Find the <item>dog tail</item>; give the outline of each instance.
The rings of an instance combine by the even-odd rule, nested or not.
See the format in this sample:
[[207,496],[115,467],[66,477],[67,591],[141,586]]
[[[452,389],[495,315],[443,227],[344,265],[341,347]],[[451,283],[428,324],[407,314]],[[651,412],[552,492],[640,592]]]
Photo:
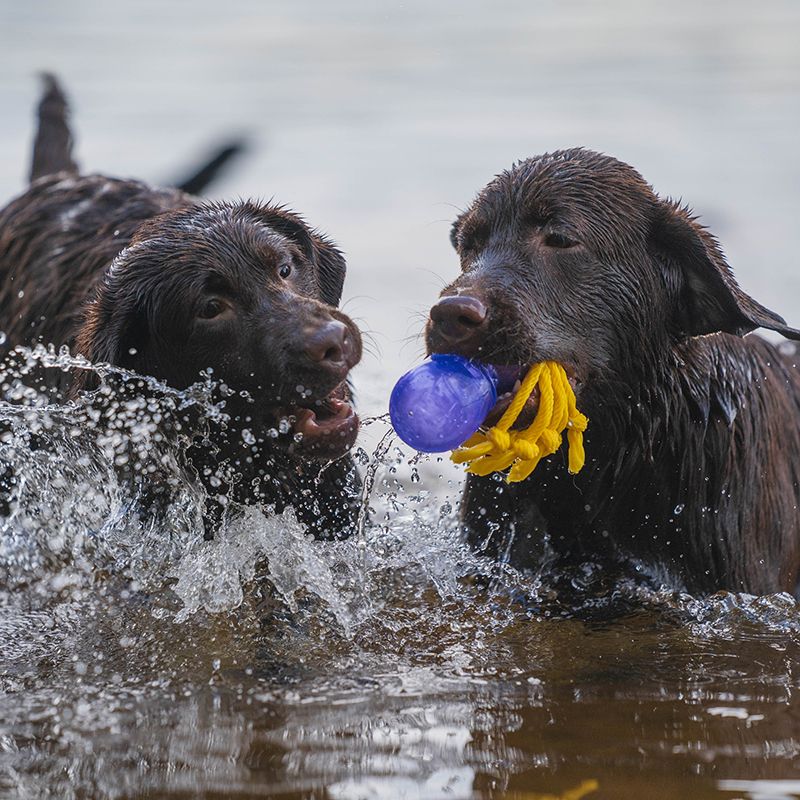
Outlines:
[[72,137],[67,120],[69,108],[66,99],[55,76],[46,73],[42,75],[44,87],[44,93],[38,107],[38,128],[34,142],[30,181],[61,171],[77,173],[79,168],[72,158]]
[[217,150],[207,162],[188,177],[177,182],[175,187],[190,194],[199,194],[216,179],[220,172],[226,168],[229,162],[247,150],[248,146],[246,139],[237,139],[229,142]]

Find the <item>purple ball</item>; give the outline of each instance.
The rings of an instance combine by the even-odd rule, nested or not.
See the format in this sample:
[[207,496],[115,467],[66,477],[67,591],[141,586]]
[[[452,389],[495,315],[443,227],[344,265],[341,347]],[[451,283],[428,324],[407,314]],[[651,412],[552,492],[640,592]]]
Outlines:
[[493,369],[457,355],[434,354],[427,360],[401,377],[392,391],[389,408],[393,429],[405,443],[422,452],[441,452],[457,448],[477,430],[497,400],[497,379]]

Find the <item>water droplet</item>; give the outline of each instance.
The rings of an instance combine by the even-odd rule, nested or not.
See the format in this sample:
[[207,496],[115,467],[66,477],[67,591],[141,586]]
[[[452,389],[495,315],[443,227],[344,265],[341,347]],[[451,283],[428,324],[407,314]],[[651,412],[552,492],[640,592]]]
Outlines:
[[678,515],[681,514],[685,507],[685,504],[678,504],[674,509],[674,514]]
[[368,466],[370,459],[369,454],[363,448],[360,447],[356,449],[353,455],[357,463],[363,466]]

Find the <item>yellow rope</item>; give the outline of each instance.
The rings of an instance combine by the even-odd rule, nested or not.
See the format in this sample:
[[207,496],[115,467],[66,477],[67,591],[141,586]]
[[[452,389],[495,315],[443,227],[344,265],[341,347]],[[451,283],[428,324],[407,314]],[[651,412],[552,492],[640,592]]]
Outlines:
[[[583,435],[589,420],[576,409],[575,395],[563,367],[555,362],[549,361],[532,365],[506,411],[494,427],[479,431],[452,453],[451,458],[454,462],[468,464],[467,472],[483,476],[508,469],[507,482],[523,481],[531,474],[541,459],[555,452],[561,446],[563,430],[567,430],[569,453],[568,464],[569,472],[575,474],[583,467],[585,460]],[[520,431],[510,430],[537,385],[539,389],[539,405],[535,419],[527,429]]]
[[584,781],[576,787],[560,795],[555,795],[547,793],[513,792],[503,796],[510,800],[580,800],[599,789],[599,781],[592,779]]

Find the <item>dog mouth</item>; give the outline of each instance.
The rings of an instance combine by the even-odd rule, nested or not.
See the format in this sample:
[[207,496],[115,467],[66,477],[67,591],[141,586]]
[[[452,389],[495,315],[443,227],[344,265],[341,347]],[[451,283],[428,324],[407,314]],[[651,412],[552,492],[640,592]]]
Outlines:
[[359,419],[350,402],[347,384],[343,382],[323,398],[315,400],[305,400],[296,405],[282,410],[281,416],[292,424],[288,432],[291,436],[290,452],[303,457],[324,460],[331,460],[345,455],[354,446],[359,430]]
[[[510,405],[520,387],[521,382],[530,370],[532,364],[525,365],[492,365],[498,377],[498,399],[482,423],[482,428],[489,428],[495,426],[500,420]],[[522,430],[530,426],[534,421],[539,409],[540,399],[540,392],[537,385],[526,401],[516,419],[511,426],[511,430]],[[577,377],[575,369],[570,365],[561,363],[574,392],[578,395],[581,383]]]

